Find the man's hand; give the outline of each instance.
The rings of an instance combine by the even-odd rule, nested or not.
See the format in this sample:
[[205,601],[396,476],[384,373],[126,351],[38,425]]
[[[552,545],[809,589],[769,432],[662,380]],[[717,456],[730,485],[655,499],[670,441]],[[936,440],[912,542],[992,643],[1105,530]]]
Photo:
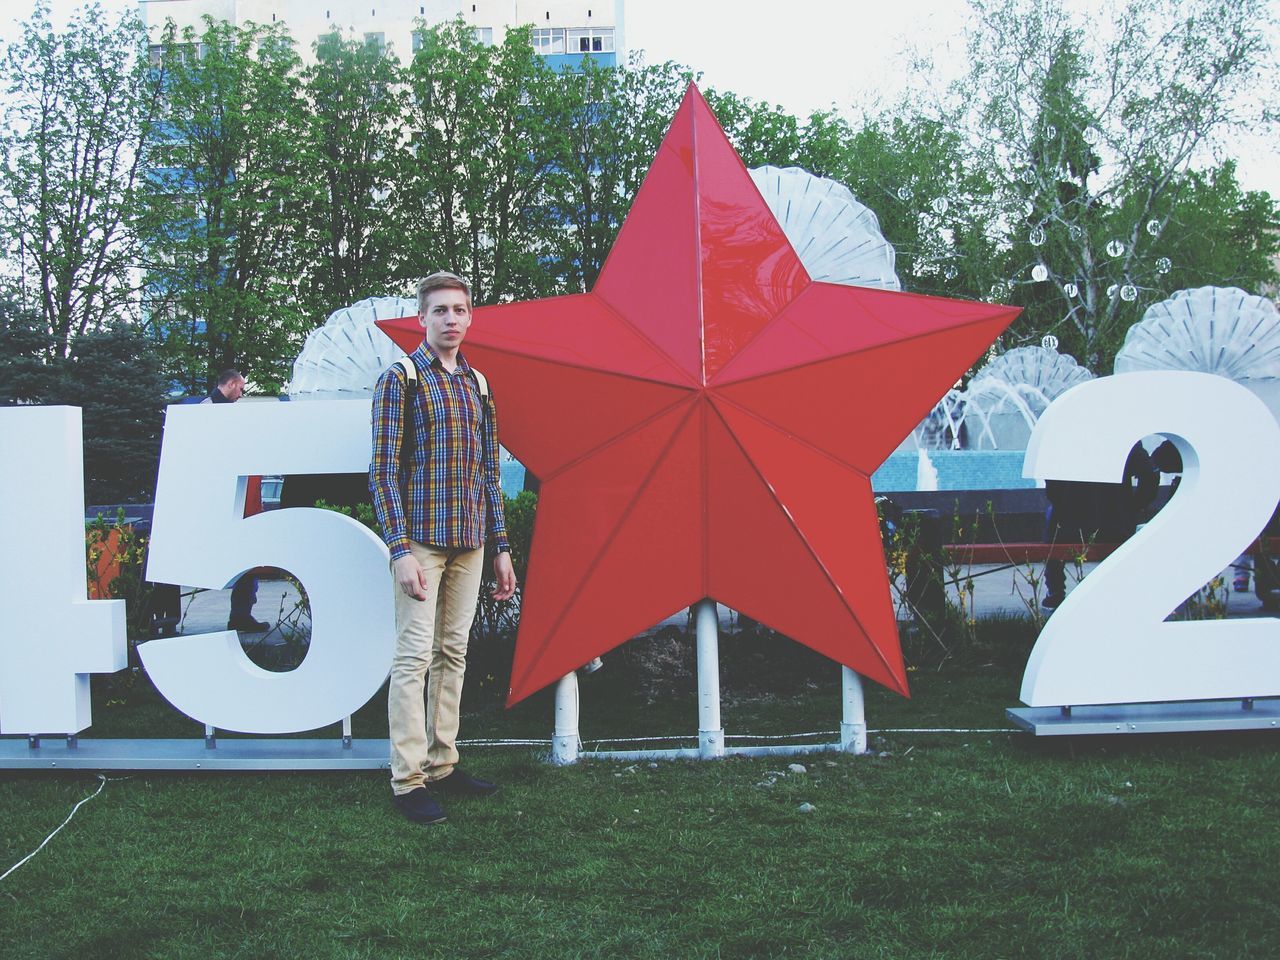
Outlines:
[[501,552],[494,558],[494,571],[497,583],[491,593],[493,600],[507,600],[513,596],[516,586],[516,580],[511,559],[510,552]]
[[425,574],[417,560],[410,553],[393,560],[393,571],[396,582],[400,589],[409,596],[416,600],[423,601],[427,599],[427,584]]

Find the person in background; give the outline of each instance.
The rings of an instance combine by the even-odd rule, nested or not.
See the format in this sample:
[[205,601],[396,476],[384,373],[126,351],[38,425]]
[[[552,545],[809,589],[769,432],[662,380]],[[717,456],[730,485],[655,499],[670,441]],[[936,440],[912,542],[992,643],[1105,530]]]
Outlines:
[[[1133,445],[1126,460],[1122,483],[1046,480],[1045,492],[1049,503],[1046,527],[1046,542],[1056,545],[1078,545],[1082,548],[1094,542],[1119,544],[1132,535],[1158,490],[1159,473],[1140,441]],[[1046,595],[1040,603],[1051,610],[1060,605],[1065,596],[1065,559],[1051,557],[1045,564]]]
[[233,403],[240,399],[243,394],[246,384],[246,378],[237,370],[233,368],[228,368],[221,373],[215,385],[210,391],[209,395],[200,402],[205,403]]
[[[227,629],[251,633],[262,633],[271,629],[268,624],[254,618],[251,612],[257,597],[258,580],[252,573],[244,573],[233,586],[231,593],[231,609]],[[216,383],[202,403],[234,403],[242,397],[247,379],[236,369],[228,368],[220,374]]]

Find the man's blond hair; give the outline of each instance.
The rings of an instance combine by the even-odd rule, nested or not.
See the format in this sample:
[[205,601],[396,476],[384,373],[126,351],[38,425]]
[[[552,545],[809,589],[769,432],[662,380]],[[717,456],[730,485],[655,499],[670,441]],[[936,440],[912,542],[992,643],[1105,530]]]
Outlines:
[[471,307],[471,295],[469,285],[461,276],[447,271],[436,271],[420,281],[417,290],[418,311],[420,315],[425,314],[427,307],[427,298],[431,292],[443,289],[457,289],[463,291],[466,296],[468,307]]

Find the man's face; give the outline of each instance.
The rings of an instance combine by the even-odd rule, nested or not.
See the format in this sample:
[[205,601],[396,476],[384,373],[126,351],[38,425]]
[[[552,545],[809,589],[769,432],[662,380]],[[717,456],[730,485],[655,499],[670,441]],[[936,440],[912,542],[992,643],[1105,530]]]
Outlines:
[[230,381],[219,388],[228,401],[234,402],[241,398],[247,381],[243,378],[237,378]]
[[471,307],[466,293],[462,289],[435,289],[428,294],[425,311],[419,317],[427,344],[436,352],[456,350],[462,343],[471,322]]

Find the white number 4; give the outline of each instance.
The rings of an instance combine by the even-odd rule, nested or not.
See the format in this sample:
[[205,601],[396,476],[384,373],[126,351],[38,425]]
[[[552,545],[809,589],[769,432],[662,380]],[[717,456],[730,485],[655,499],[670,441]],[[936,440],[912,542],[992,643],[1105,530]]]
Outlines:
[[69,407],[15,407],[0,409],[0,435],[4,441],[0,462],[0,584],[5,601],[0,606],[0,733],[76,734],[90,725],[90,673],[111,673],[127,666],[124,600],[87,600],[81,410]]

